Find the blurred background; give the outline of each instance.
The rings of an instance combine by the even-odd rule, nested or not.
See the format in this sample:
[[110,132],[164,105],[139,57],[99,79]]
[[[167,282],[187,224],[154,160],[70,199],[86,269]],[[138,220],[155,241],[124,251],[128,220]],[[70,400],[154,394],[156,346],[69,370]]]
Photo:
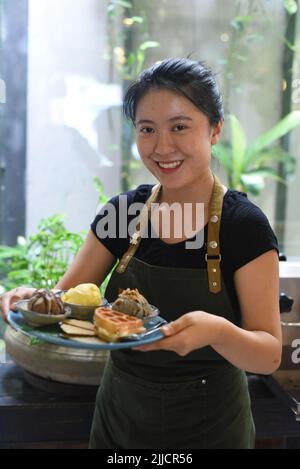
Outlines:
[[300,207],[299,200],[300,170],[298,162],[300,155],[300,16],[297,0],[153,0],[0,0],[0,277],[1,291],[22,284],[49,286],[55,284],[78,249],[100,205],[113,195],[143,183],[154,182],[151,175],[143,168],[134,144],[132,127],[122,119],[121,104],[124,90],[143,68],[169,56],[188,57],[206,61],[216,73],[223,92],[226,120],[222,141],[214,150],[214,169],[231,188],[247,192],[249,198],[261,207],[268,217],[278,237],[281,250],[291,261],[300,257]]

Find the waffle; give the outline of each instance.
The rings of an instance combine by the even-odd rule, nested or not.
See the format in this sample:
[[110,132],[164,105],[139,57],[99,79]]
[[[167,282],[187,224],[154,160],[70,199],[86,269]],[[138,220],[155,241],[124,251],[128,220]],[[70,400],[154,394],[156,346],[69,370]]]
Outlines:
[[98,337],[108,342],[116,342],[122,337],[135,333],[141,333],[145,332],[142,320],[108,308],[96,308],[94,317],[95,331]]

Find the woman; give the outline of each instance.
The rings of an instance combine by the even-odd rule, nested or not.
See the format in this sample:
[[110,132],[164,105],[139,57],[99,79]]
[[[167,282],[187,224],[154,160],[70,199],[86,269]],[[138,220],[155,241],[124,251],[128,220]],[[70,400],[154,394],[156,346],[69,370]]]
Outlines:
[[[281,356],[281,331],[279,313],[278,251],[276,238],[265,216],[243,193],[227,189],[210,171],[211,148],[220,138],[223,120],[221,97],[213,74],[201,63],[184,59],[167,59],[144,71],[139,79],[131,85],[125,97],[124,110],[135,126],[137,145],[142,161],[159,182],[159,186],[143,185],[125,194],[129,206],[135,202],[148,203],[135,232],[125,238],[104,236],[100,228],[106,212],[102,210],[92,224],[85,243],[70,268],[56,287],[66,289],[83,282],[102,283],[117,259],[121,260],[111,276],[105,295],[110,302],[116,298],[119,288],[137,288],[161,313],[170,323],[162,328],[165,338],[150,345],[131,350],[113,351],[108,361],[98,394],[90,442],[90,448],[250,448],[254,445],[254,430],[245,371],[269,375],[279,367]],[[177,237],[178,219],[168,218],[169,236],[165,235],[161,218],[156,216],[154,226],[148,218],[153,201],[160,208],[175,203],[183,209],[187,203],[192,207],[189,218],[193,228]],[[32,295],[32,289],[18,288],[4,295],[1,300],[4,317],[17,299]],[[187,241],[195,241],[202,233],[205,244],[192,247]],[[196,208],[200,202],[204,208],[202,222],[198,220]],[[120,198],[111,199],[118,216],[121,209]],[[147,230],[153,237],[144,236]]]

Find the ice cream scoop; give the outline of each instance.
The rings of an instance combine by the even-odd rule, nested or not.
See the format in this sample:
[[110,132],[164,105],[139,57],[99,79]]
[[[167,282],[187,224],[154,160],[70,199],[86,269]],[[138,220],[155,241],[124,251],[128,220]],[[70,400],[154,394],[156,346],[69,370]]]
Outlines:
[[85,306],[98,306],[101,304],[102,300],[101,296],[100,291],[97,285],[90,283],[87,283],[78,285],[74,288],[69,289],[62,297],[63,302],[68,303]]

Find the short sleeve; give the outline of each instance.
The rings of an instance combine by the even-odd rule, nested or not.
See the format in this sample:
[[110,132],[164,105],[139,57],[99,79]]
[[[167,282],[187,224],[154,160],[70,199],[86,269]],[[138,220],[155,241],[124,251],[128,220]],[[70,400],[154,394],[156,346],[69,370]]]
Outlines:
[[98,240],[111,252],[114,257],[119,258],[128,250],[130,240],[128,233],[128,225],[136,215],[128,215],[128,207],[132,204],[136,202],[144,204],[151,192],[152,185],[141,185],[136,189],[116,196],[111,199],[102,207],[90,226],[92,231]]
[[125,253],[126,245],[126,239],[119,239],[117,235],[119,228],[119,196],[115,196],[106,203],[100,210],[93,221],[90,226],[92,231],[96,237],[111,253],[115,257],[119,258],[123,249]]
[[279,256],[278,240],[266,216],[258,207],[254,205],[249,206],[247,211],[233,231],[232,235],[232,251],[231,255],[232,267],[233,272],[250,262],[261,255],[271,250],[275,250]]

